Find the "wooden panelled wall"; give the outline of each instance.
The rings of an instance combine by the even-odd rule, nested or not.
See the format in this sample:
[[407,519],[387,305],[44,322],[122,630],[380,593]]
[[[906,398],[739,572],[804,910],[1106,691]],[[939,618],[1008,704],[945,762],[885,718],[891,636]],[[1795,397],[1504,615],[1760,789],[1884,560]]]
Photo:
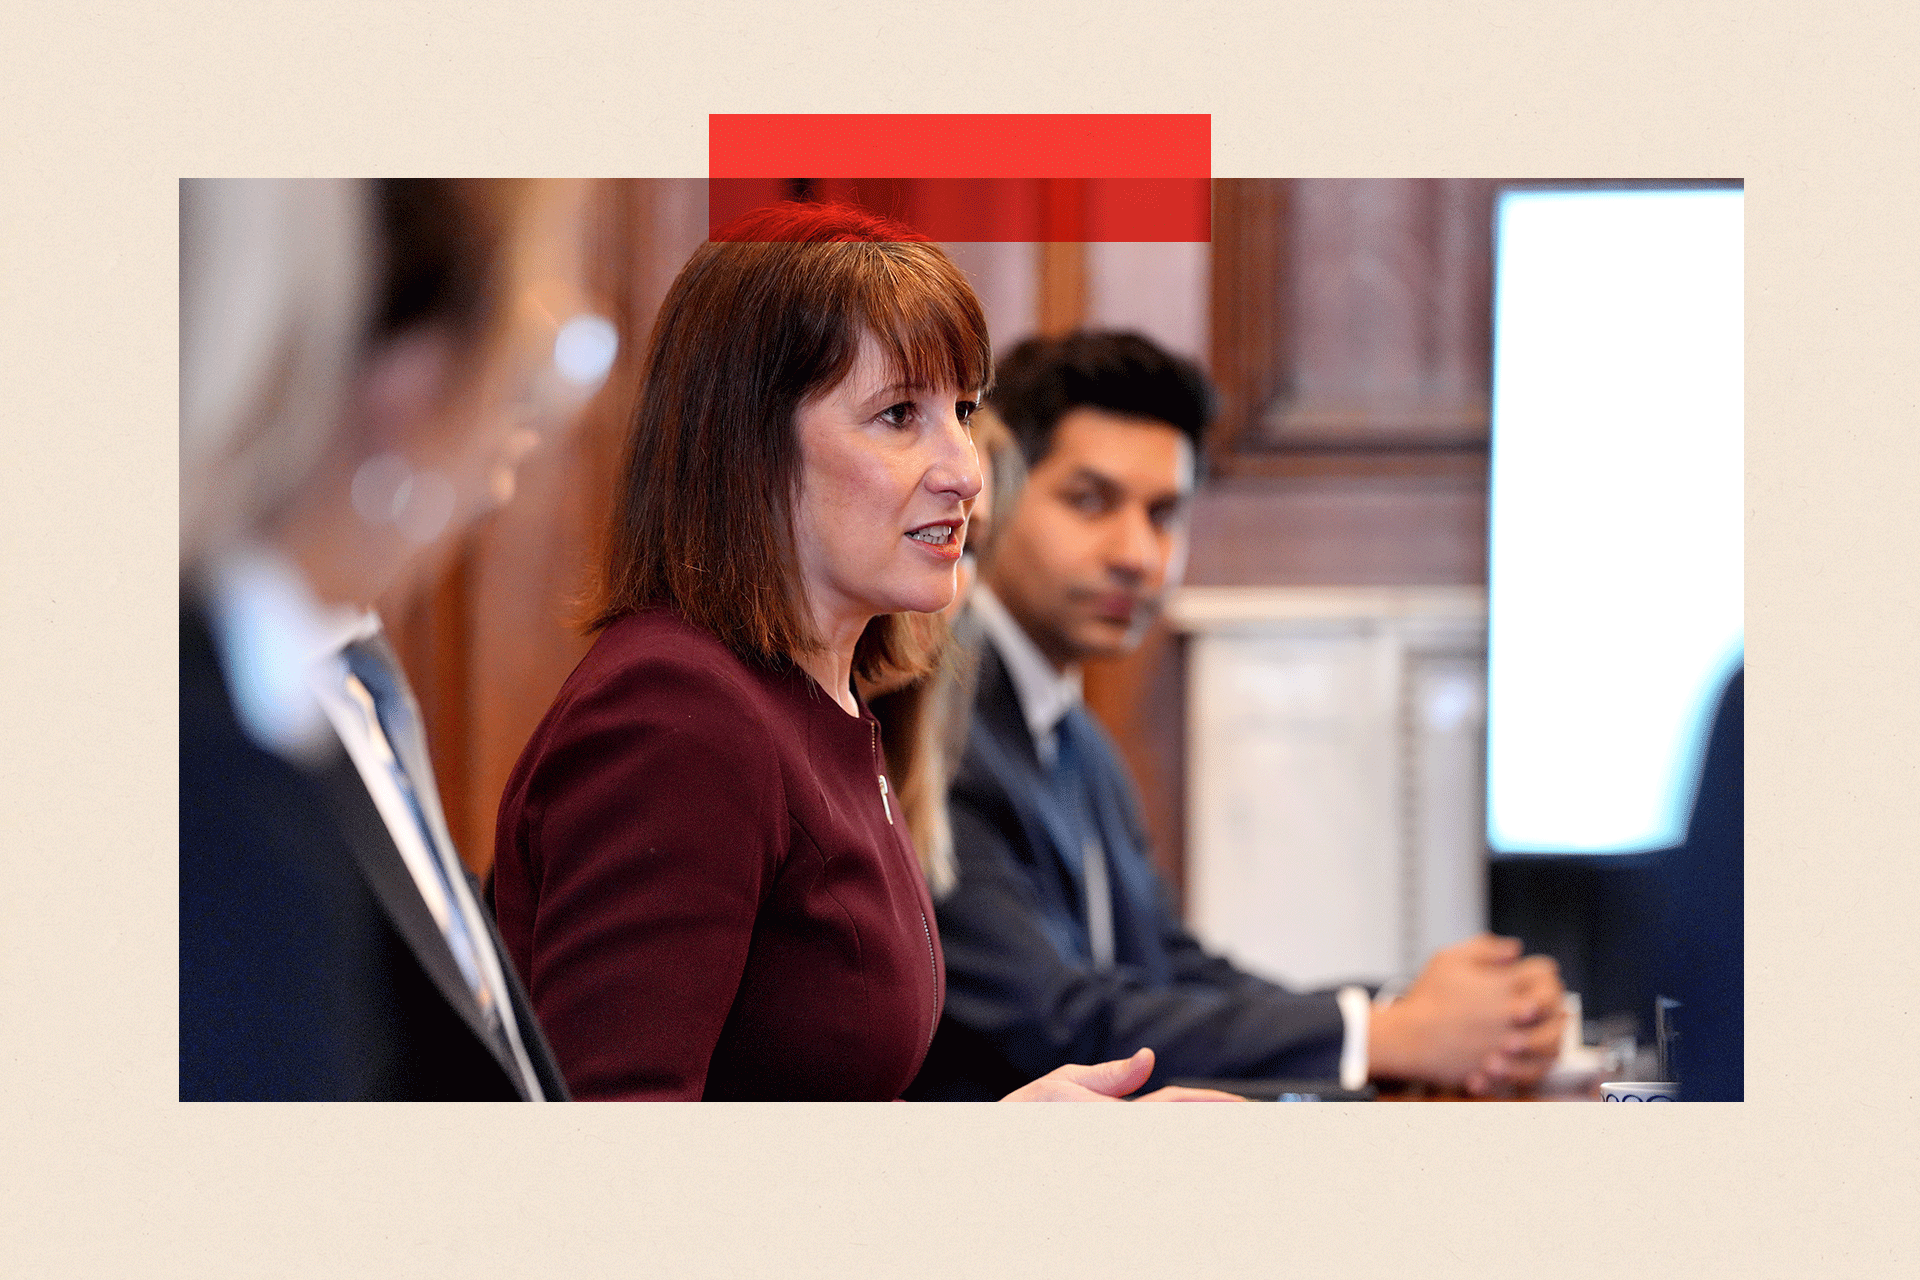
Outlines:
[[[1221,395],[1221,413],[1210,438],[1207,478],[1196,500],[1188,584],[1211,586],[1480,584],[1485,583],[1494,183],[1486,180],[1219,180],[1214,185],[1210,365]],[[1185,889],[1185,644],[1163,623],[1135,656],[1087,670],[1088,702],[1115,734],[1141,786],[1157,860],[1175,885]]]
[[[1493,182],[1469,180],[1220,180],[1215,181],[1210,363],[1223,401],[1195,514],[1188,582],[1201,585],[1484,583]],[[422,704],[450,824],[465,861],[478,873],[490,866],[496,801],[521,747],[587,644],[576,623],[593,575],[645,336],[664,289],[706,232],[702,181],[603,182],[596,196],[592,287],[624,338],[614,373],[568,439],[549,442],[524,465],[516,501],[473,532],[440,581],[381,606]],[[1087,671],[1088,701],[1116,735],[1141,783],[1158,859],[1176,885],[1184,884],[1184,651],[1179,637],[1161,626],[1135,656]],[[1036,259],[1036,329],[1059,333],[1084,319],[1089,292],[1084,245],[1043,245]]]

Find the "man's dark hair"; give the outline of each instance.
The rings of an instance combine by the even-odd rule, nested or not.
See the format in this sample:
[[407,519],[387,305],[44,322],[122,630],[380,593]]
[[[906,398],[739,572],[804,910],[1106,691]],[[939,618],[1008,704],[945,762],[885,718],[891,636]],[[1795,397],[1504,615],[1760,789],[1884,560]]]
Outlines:
[[1029,468],[1048,455],[1059,420],[1075,407],[1089,407],[1124,416],[1151,419],[1174,426],[1191,440],[1197,462],[1214,407],[1214,396],[1204,373],[1194,362],[1168,352],[1138,333],[1078,330],[1062,336],[1031,338],[1019,344],[1000,361],[989,402],[1013,432]]

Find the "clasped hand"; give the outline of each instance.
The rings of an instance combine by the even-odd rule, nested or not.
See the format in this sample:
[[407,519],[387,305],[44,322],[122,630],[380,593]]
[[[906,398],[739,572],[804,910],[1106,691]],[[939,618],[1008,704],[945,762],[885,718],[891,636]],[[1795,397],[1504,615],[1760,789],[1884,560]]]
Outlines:
[[1472,1095],[1537,1083],[1557,1060],[1564,1017],[1563,991],[1556,963],[1547,956],[1522,956],[1519,940],[1482,934],[1436,953],[1407,992],[1395,1003],[1372,1013],[1369,1032],[1370,1074],[1376,1078],[1418,1080],[1461,1087]]

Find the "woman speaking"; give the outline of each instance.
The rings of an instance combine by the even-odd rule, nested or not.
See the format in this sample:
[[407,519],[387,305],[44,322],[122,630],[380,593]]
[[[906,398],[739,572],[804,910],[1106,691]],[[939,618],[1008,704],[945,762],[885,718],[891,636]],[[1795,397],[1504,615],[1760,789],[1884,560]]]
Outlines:
[[[788,204],[748,215],[695,253],[661,304],[618,491],[593,644],[536,730],[505,788],[497,833],[495,894],[500,926],[576,1098],[891,1100],[913,1079],[939,1020],[944,971],[927,891],[885,768],[878,725],[853,692],[853,679],[899,679],[929,665],[928,632],[899,616],[947,607],[980,475],[967,424],[992,369],[983,315],[963,277],[938,248],[891,223],[845,207]],[[1104,1098],[1137,1089],[1152,1065],[1146,1051],[1128,1062],[1066,1067],[1014,1096]]]

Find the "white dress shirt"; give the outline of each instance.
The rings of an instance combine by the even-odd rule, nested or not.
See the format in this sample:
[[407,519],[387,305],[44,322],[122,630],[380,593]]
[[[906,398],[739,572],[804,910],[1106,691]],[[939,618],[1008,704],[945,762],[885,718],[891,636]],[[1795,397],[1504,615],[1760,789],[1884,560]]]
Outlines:
[[1062,673],[1053,666],[984,582],[976,585],[969,602],[1010,675],[1025,720],[1042,763],[1051,770],[1058,756],[1058,725],[1068,712],[1083,700],[1082,675],[1076,666]]
[[238,724],[256,745],[299,767],[318,767],[340,747],[310,686],[310,663],[337,624],[312,595],[301,573],[284,555],[261,545],[242,545],[219,555],[208,567],[206,575],[208,621]]

